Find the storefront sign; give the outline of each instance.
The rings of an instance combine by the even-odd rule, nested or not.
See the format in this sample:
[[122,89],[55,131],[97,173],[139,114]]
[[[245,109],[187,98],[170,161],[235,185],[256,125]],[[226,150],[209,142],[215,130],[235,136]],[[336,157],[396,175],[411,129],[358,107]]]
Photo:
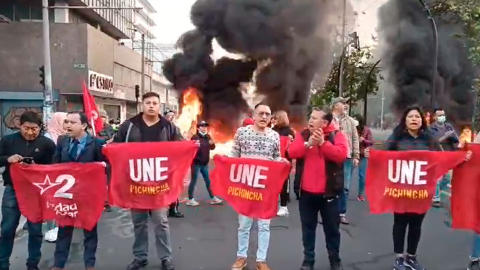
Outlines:
[[113,94],[113,88],[114,84],[113,81],[113,77],[98,73],[91,71],[89,71],[89,90],[112,94]]

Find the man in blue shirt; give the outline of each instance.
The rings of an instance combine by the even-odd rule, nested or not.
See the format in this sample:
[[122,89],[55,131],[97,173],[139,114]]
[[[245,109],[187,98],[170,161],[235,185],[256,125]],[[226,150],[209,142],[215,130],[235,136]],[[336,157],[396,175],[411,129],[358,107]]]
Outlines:
[[[54,163],[81,162],[81,163],[94,162],[104,162],[104,158],[101,150],[106,141],[94,137],[86,132],[88,125],[88,120],[86,116],[83,112],[69,112],[67,116],[65,123],[68,135],[59,140],[57,146],[54,158]],[[63,270],[67,262],[74,229],[72,226],[59,227],[54,256],[54,270]],[[96,225],[91,231],[84,230],[85,237],[84,242],[85,249],[84,252],[84,262],[86,270],[94,270],[98,240]]]

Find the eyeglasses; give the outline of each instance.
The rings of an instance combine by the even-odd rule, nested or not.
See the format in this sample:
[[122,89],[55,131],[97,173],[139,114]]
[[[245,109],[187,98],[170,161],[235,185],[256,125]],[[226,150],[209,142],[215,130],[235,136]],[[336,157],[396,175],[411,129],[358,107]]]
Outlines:
[[265,112],[257,112],[256,115],[261,116],[265,116],[268,117],[266,118],[271,117],[271,113]]

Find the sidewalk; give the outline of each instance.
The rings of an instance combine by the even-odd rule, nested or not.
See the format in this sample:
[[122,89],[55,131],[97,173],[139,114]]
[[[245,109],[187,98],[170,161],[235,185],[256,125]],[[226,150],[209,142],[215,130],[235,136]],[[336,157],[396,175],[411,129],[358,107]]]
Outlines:
[[[27,221],[25,217],[23,216],[21,216],[19,224],[16,231],[16,235],[18,236],[23,232],[23,228],[25,225]],[[3,193],[5,188],[3,184],[2,174],[4,170],[4,167],[1,167],[0,170],[0,193],[2,197],[3,195]],[[1,210],[1,205],[3,200],[0,200],[0,208]]]

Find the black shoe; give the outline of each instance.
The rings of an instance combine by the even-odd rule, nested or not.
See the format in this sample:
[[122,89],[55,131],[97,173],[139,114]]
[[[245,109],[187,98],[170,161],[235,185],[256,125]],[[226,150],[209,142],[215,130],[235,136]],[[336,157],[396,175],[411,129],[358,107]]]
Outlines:
[[343,270],[343,265],[342,267],[341,260],[337,257],[339,256],[334,256],[336,257],[329,257],[330,264],[331,268],[331,270]]
[[171,259],[165,259],[167,260],[162,260],[162,268],[160,269],[165,270],[174,270],[174,267],[172,262]]
[[168,215],[169,217],[178,218],[184,218],[184,215],[180,212],[177,210],[172,210],[174,211],[169,211],[169,215]]
[[304,260],[300,269],[301,270],[314,270],[314,262],[312,261],[308,261]]
[[104,211],[107,212],[111,212],[112,210],[111,206],[107,204],[104,206]]
[[127,270],[138,270],[143,268],[148,265],[148,261],[143,261],[136,259],[134,259],[132,263],[127,266]]

